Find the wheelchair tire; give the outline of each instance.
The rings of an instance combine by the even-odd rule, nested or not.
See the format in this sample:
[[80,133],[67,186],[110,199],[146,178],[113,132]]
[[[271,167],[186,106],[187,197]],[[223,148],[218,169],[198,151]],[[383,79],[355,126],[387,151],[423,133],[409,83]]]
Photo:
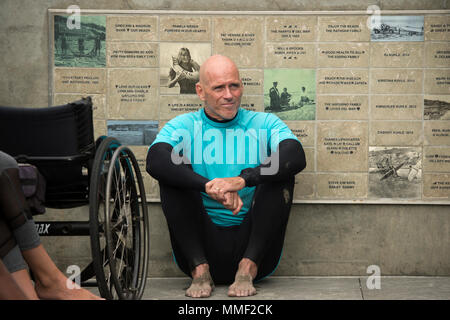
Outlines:
[[[90,228],[92,257],[98,286],[101,296],[107,299],[141,299],[144,290],[147,275],[149,244],[149,228],[144,186],[136,159],[129,149],[120,145],[116,139],[109,137],[103,139],[97,148],[92,168],[89,199],[90,203]],[[120,178],[114,180],[115,176]]]
[[106,185],[106,194],[110,195],[111,201],[106,203],[106,213],[110,215],[105,218],[105,226],[108,257],[111,271],[111,277],[120,299],[141,299],[146,281],[148,261],[149,244],[148,218],[144,185],[138,164],[131,150],[125,146],[121,146],[114,152],[111,162],[115,166],[110,166],[108,173]]

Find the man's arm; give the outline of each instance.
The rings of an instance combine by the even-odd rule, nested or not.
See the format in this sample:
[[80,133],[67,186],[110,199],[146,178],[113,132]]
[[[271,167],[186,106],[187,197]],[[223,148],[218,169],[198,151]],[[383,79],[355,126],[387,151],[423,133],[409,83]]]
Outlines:
[[196,173],[186,164],[175,164],[172,160],[171,155],[173,148],[170,144],[162,142],[152,145],[147,155],[146,166],[146,170],[152,177],[165,184],[182,188],[187,188],[205,192],[205,184],[210,180]]
[[194,172],[191,167],[185,164],[176,164],[172,162],[171,155],[173,148],[170,144],[161,142],[162,143],[157,143],[150,148],[147,156],[146,171],[153,177],[159,181],[168,185],[183,188],[187,188],[205,192],[212,198],[220,203],[233,212],[233,214],[237,214],[241,208],[243,203],[237,192],[229,192],[226,194],[219,192],[217,188],[205,188],[209,181],[208,179]]
[[[252,187],[264,183],[284,180],[291,176],[293,176],[302,171],[306,166],[306,160],[304,151],[301,143],[293,139],[287,139],[280,142],[277,151],[270,156],[264,164],[254,168],[249,168],[242,170],[239,176],[245,180],[245,186]],[[268,168],[272,165],[274,161],[278,161],[278,171],[274,174],[264,174],[263,168]]]
[[[277,152],[273,153],[264,164],[254,168],[247,168],[241,171],[240,175],[236,177],[214,179],[206,184],[206,190],[215,193],[220,197],[227,192],[239,191],[245,187],[251,187],[256,186],[262,183],[281,181],[293,176],[303,170],[306,166],[305,154],[303,149],[301,143],[293,139],[285,139],[279,143]],[[278,170],[273,174],[268,174],[263,169],[268,168],[274,164],[270,162],[278,161]]]

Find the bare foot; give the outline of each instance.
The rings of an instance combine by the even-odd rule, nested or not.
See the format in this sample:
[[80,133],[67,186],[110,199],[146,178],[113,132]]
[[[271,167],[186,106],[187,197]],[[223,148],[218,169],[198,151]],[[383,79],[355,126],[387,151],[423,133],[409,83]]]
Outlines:
[[257,292],[253,284],[253,280],[256,276],[257,272],[257,267],[255,263],[249,259],[245,258],[240,261],[238,270],[236,274],[234,283],[230,285],[228,292],[228,296],[233,297],[245,297],[255,295]]
[[72,285],[68,286],[67,285],[66,281],[59,281],[52,283],[49,287],[44,285],[37,280],[35,288],[37,294],[40,299],[49,300],[104,300],[104,299],[95,295],[89,291],[80,287],[72,282]]
[[201,265],[196,267],[192,274],[193,278],[191,285],[186,291],[185,295],[189,297],[196,298],[202,298],[209,297],[214,289],[214,284],[211,276],[209,272],[209,266]]
[[250,274],[236,274],[235,280],[234,282],[229,288],[228,292],[228,296],[233,297],[245,297],[254,295],[257,293],[255,288],[253,284],[252,278]]

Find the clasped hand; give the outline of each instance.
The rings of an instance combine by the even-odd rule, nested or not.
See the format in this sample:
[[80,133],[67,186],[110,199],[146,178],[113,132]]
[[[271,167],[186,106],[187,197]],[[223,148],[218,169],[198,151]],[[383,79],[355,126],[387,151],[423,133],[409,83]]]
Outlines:
[[222,204],[228,210],[232,211],[233,215],[238,214],[241,209],[244,203],[237,192],[245,187],[245,180],[240,177],[231,177],[229,178],[216,178],[206,183],[205,188],[206,193],[212,198]]

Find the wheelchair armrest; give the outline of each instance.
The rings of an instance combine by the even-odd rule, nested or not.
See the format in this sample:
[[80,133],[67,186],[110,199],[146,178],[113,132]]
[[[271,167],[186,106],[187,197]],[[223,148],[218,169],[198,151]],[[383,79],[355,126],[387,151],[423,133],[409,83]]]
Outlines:
[[66,162],[82,162],[88,160],[92,157],[90,153],[85,153],[87,154],[81,154],[66,156],[36,156],[18,155],[14,157],[18,163],[33,163],[37,162],[42,163]]

